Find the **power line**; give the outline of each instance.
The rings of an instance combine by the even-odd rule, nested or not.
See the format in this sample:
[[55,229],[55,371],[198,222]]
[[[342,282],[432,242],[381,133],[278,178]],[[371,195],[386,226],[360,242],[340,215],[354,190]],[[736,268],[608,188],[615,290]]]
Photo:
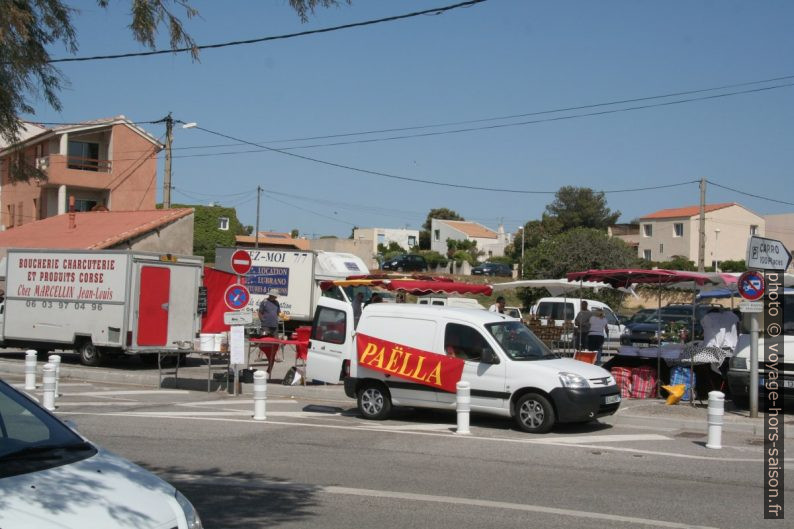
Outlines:
[[461,3],[388,17],[360,22],[287,34],[213,44],[162,50],[154,50],[143,52],[134,52],[119,54],[53,59],[46,62],[51,63],[78,62],[115,59],[158,55],[172,53],[192,52],[198,50],[213,49],[272,41],[325,33],[406,19],[423,15],[439,15],[455,9],[469,7],[487,0],[470,0]]
[[[449,183],[401,176],[337,163],[301,155],[283,150],[269,147],[244,140],[199,126],[195,128],[230,140],[252,145],[261,149],[278,153],[304,160],[361,173],[393,179],[446,187],[481,191],[502,192],[525,194],[556,194],[558,191],[543,191],[475,186]],[[674,184],[615,190],[602,190],[603,193],[619,193],[660,189],[692,184],[699,181],[695,180]]]
[[[451,130],[392,136],[383,138],[362,139],[349,141],[291,147],[286,147],[278,149],[266,146],[264,144],[238,140],[225,136],[239,144],[246,144],[258,147],[257,150],[232,151],[174,156],[176,158],[205,157],[254,153],[268,150],[287,154],[293,150],[355,144],[371,143],[404,139],[445,135],[529,125],[598,116],[673,105],[720,98],[765,91],[794,86],[794,82],[785,84],[720,94],[683,99],[673,101],[586,113],[555,117],[512,123],[491,125]],[[485,188],[474,188],[480,190],[492,190]]]
[[710,180],[705,180],[711,185],[737,193],[751,197],[773,202],[788,205],[794,206],[794,203],[780,200],[755,194],[750,193],[738,190],[727,186],[721,185]]
[[[355,132],[350,132],[308,137],[278,140],[269,140],[260,143],[274,144],[337,138],[414,130],[452,126],[503,120],[588,109],[623,104],[708,92],[774,82],[790,79],[794,79],[794,75],[788,75],[774,78],[724,85],[715,87],[691,90],[605,102],[538,111],[502,116],[433,124],[429,124]],[[179,149],[211,148],[233,146],[238,144],[222,144],[218,145],[180,147]],[[321,144],[319,145],[302,146],[297,148],[305,148],[321,146],[338,145],[336,144]],[[368,141],[385,141],[381,139]]]
[[[320,214],[315,211],[300,207],[272,196],[269,198],[272,200],[302,211],[321,217],[338,222],[350,225],[355,227],[357,224],[337,218],[331,216]],[[264,193],[267,194],[267,192]]]

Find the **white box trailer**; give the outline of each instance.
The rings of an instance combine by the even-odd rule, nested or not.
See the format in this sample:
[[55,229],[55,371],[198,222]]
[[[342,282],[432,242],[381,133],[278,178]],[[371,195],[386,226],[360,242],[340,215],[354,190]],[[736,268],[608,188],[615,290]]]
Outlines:
[[[344,279],[349,276],[369,274],[369,270],[361,258],[353,254],[336,252],[289,250],[270,248],[241,248],[248,252],[251,258],[251,269],[245,277],[245,283],[251,295],[251,300],[247,309],[256,313],[259,303],[265,298],[268,291],[275,290],[279,292],[278,301],[283,312],[289,316],[288,326],[293,327],[311,322],[321,293],[319,285],[320,281]],[[234,273],[231,267],[231,256],[238,248],[218,247],[216,251],[216,268],[230,273]],[[346,299],[345,295],[342,291],[339,295]],[[259,321],[254,313],[254,322]]]
[[155,352],[190,350],[200,329],[200,315],[198,311],[199,288],[203,271],[203,258],[195,256],[177,256],[129,251],[90,251],[9,249],[7,254],[6,297],[0,308],[0,346],[17,347],[46,352],[54,349],[75,350],[85,365],[98,365],[105,354],[122,353],[133,354],[148,353],[147,359],[156,359]]

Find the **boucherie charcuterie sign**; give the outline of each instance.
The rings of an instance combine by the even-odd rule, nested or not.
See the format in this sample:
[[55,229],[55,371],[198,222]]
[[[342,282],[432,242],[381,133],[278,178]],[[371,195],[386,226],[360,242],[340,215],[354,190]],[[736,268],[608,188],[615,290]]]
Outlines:
[[413,348],[359,333],[356,335],[358,360],[359,366],[371,369],[448,392],[456,392],[456,383],[460,380],[464,364],[463,360]]
[[126,273],[126,255],[99,255],[95,253],[56,253],[52,254],[19,252],[14,254],[8,261],[8,285],[17,285],[14,292],[8,292],[10,296],[38,299],[103,302],[116,302],[124,300],[124,288]]

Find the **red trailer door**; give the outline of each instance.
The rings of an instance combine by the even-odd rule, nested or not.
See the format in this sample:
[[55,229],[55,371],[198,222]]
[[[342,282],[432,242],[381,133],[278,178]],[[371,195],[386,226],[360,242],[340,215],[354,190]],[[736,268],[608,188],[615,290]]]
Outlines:
[[170,286],[170,269],[165,267],[143,266],[140,273],[138,310],[137,346],[163,346],[167,345],[168,329],[168,309]]

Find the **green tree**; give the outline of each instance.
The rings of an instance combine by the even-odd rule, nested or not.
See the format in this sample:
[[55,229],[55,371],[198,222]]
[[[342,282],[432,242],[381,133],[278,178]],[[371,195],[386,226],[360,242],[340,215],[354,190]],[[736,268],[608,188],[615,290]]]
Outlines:
[[430,232],[433,218],[447,220],[458,220],[463,221],[465,219],[453,210],[446,208],[435,208],[430,210],[419,234],[419,248],[425,250],[429,250],[431,245]]
[[560,233],[561,229],[561,222],[557,218],[544,213],[541,220],[535,220],[529,221],[524,225],[523,229],[518,231],[514,238],[514,242],[506,248],[505,253],[511,257],[514,261],[519,262],[521,258],[521,245],[524,244],[524,253],[536,247],[542,242]]
[[[173,204],[173,208],[191,208],[195,209],[194,218],[194,230],[193,253],[204,257],[206,263],[215,263],[216,246],[231,247],[236,245],[235,235],[246,235],[246,228],[238,220],[235,208],[229,207],[195,205]],[[229,219],[229,230],[219,230],[219,220],[222,216]]]
[[596,192],[589,188],[583,188],[571,186],[564,186],[559,189],[555,196],[555,200],[546,206],[546,211],[549,215],[559,220],[561,229],[563,231],[579,227],[600,229],[604,230],[609,226],[615,223],[620,216],[620,211],[612,212],[607,206],[604,192]]
[[[34,114],[31,99],[42,98],[55,110],[62,109],[58,94],[66,81],[61,72],[51,64],[50,50],[55,43],[62,43],[68,53],[74,54],[78,49],[78,39],[72,23],[72,17],[80,13],[66,0],[0,0],[0,136],[9,144],[17,143],[22,124],[19,114]],[[129,26],[134,40],[150,48],[154,48],[158,31],[162,27],[167,30],[171,48],[189,47],[194,60],[198,58],[198,49],[195,42],[185,30],[179,17],[171,12],[174,6],[189,19],[199,14],[187,0],[131,0],[131,22]],[[317,6],[327,7],[339,4],[338,0],[290,0],[290,4],[304,22]],[[16,179],[23,179],[42,175],[32,167],[17,160],[11,167]],[[96,0],[99,6],[106,9],[110,0]]]
[[[531,279],[556,279],[565,277],[566,273],[591,269],[627,268],[636,266],[638,261],[635,250],[620,239],[610,237],[601,230],[592,228],[574,228],[543,241],[525,255],[524,277]],[[532,292],[528,289],[523,294],[525,306],[530,305]],[[614,302],[613,296],[617,298],[613,291],[609,293],[603,292],[600,297]]]

